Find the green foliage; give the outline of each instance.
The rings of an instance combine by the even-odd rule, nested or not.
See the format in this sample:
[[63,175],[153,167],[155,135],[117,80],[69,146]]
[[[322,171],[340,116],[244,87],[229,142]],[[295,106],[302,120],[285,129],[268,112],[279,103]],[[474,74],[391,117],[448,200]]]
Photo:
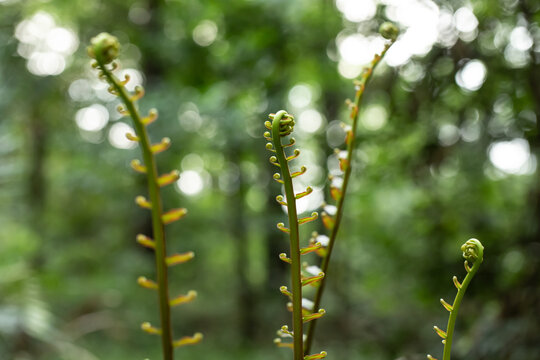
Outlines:
[[[85,46],[93,35],[105,30],[120,38],[122,66],[148,90],[140,109],[145,114],[150,104],[160,109],[160,120],[151,126],[152,137],[174,139],[170,150],[159,155],[160,168],[178,170],[200,180],[199,192],[186,194],[178,184],[162,189],[163,199],[172,207],[190,208],[181,226],[167,227],[167,239],[197,253],[197,261],[171,270],[171,293],[184,293],[186,283],[198,289],[199,296],[188,310],[174,314],[173,329],[178,335],[195,328],[205,332],[205,346],[183,348],[179,355],[189,358],[269,360],[289,356],[288,349],[276,350],[269,339],[277,323],[287,322],[276,288],[288,280],[287,265],[274,259],[287,248],[274,226],[284,215],[275,205],[267,156],[261,146],[261,120],[271,111],[284,107],[296,116],[295,136],[302,147],[302,161],[309,168],[303,178],[314,189],[310,199],[319,199],[329,171],[338,168],[334,147],[344,148],[344,133],[335,119],[347,119],[350,111],[342,100],[351,95],[350,79],[343,76],[344,63],[343,40],[376,39],[379,24],[396,18],[403,37],[437,41],[429,46],[412,41],[404,48],[416,54],[397,65],[384,60],[373,75],[362,105],[345,212],[323,300],[327,314],[318,326],[313,348],[324,348],[334,359],[420,359],[439,351],[430,326],[447,321],[433,297],[453,298],[447,275],[461,270],[454,251],[470,235],[482,240],[490,252],[460,309],[452,357],[457,359],[534,360],[540,357],[538,293],[539,255],[538,169],[533,165],[517,173],[502,171],[489,157],[498,144],[518,139],[533,162],[539,156],[538,135],[538,4],[534,1],[446,1],[376,2],[375,12],[369,13],[371,0],[366,0],[361,19],[348,17],[330,1],[234,0],[225,2],[52,0],[44,2],[0,1],[0,134],[0,225],[12,224],[35,239],[24,257],[10,251],[0,254],[0,263],[17,262],[24,272],[0,270],[20,277],[17,287],[0,288],[0,354],[9,359],[81,359],[85,356],[117,360],[161,357],[155,339],[138,330],[141,319],[159,323],[153,291],[141,291],[133,282],[142,273],[153,279],[154,253],[129,241],[139,233],[151,234],[149,217],[126,200],[146,191],[145,179],[129,175],[131,151],[117,148],[110,133],[126,122],[115,114],[118,102],[90,71]],[[35,75],[29,61],[49,52],[45,37],[58,26],[75,34],[74,52],[63,56],[64,71],[56,75]],[[468,90],[457,83],[470,60],[480,60],[487,70],[485,81],[477,90]],[[101,128],[88,131],[77,125],[78,111],[103,105],[109,118]],[[38,27],[39,47],[34,49],[21,30],[37,14],[51,16],[55,24],[48,30]],[[194,40],[195,29],[211,29],[218,27],[214,43],[203,47]],[[23,310],[32,298],[51,315],[33,317]],[[12,320],[32,319],[44,331],[42,338]],[[319,113],[320,127],[307,133],[305,120]],[[383,47],[379,41],[357,54],[359,58]],[[469,33],[457,29],[455,24],[474,24],[478,25]],[[305,226],[322,234],[327,232],[318,221]],[[436,22],[442,25],[435,32],[416,30]],[[291,103],[294,94],[306,94],[303,104]],[[411,11],[421,5],[430,13]],[[395,12],[406,2],[408,11]],[[0,244],[8,243],[3,231]]]

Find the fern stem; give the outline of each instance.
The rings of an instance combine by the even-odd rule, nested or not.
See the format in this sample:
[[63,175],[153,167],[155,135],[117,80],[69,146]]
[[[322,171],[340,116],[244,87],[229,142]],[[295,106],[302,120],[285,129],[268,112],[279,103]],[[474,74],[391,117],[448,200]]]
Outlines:
[[123,86],[119,85],[119,80],[106,68],[105,64],[101,62],[99,58],[95,58],[98,62],[99,67],[112,85],[132,118],[142,151],[143,161],[147,169],[146,173],[147,179],[149,199],[151,203],[151,211],[153,234],[153,238],[155,242],[155,256],[159,303],[160,312],[161,336],[163,355],[163,360],[173,360],[173,356],[174,352],[173,347],[168,285],[168,274],[166,260],[166,246],[164,232],[164,226],[162,218],[163,210],[158,181],[158,174],[156,162],[152,152],[149,137],[138,110]]
[[304,355],[303,350],[303,331],[302,308],[302,296],[301,269],[298,219],[296,205],[296,199],[287,159],[281,142],[280,127],[280,121],[286,112],[282,110],[276,113],[272,123],[272,135],[276,152],[276,156],[281,167],[286,198],[290,233],[289,234],[290,246],[291,268],[292,301],[293,305],[293,328],[294,360],[302,360]]
[[[356,142],[357,125],[359,117],[359,110],[365,88],[375,68],[395,40],[395,39],[386,44],[380,55],[376,55],[364,74],[361,81],[358,82],[354,101],[351,112],[352,124],[351,133],[347,144],[346,167],[344,173],[342,186],[340,190],[341,194],[336,205],[337,209],[335,217],[335,222],[330,235],[326,255],[322,258],[321,269],[325,274],[318,286],[314,298],[313,309],[319,309],[328,276],[328,271],[330,259],[340,226],[343,215],[344,204],[350,177],[352,170],[352,157]],[[308,328],[305,345],[304,354],[308,355],[313,342],[316,326],[318,320],[312,320]]]
[[478,260],[474,262],[473,266],[468,273],[461,284],[461,286],[457,293],[453,303],[448,322],[447,327],[443,353],[443,360],[451,360],[451,350],[455,325],[460,305],[469,284],[481,265],[483,258],[479,258]]

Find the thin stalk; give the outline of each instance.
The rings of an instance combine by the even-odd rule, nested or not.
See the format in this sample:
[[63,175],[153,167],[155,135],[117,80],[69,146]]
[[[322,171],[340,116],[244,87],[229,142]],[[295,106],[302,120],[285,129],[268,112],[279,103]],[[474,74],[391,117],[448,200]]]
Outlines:
[[302,360],[304,355],[303,348],[303,331],[302,308],[302,297],[301,268],[299,238],[299,228],[294,189],[284,149],[281,143],[280,126],[280,121],[286,113],[285,111],[278,111],[275,116],[272,123],[272,136],[276,152],[277,160],[281,167],[287,205],[290,234],[289,232],[290,248],[291,268],[292,304],[293,302],[293,342],[294,346],[293,350],[294,356],[294,360]]
[[[357,87],[354,102],[352,105],[351,116],[352,120],[351,133],[347,135],[347,153],[345,161],[346,166],[343,177],[343,182],[340,191],[341,194],[336,205],[337,209],[335,217],[335,222],[330,235],[326,253],[321,262],[321,269],[325,276],[320,282],[314,297],[314,310],[319,309],[326,283],[330,259],[341,223],[346,195],[350,177],[352,170],[352,158],[356,143],[357,124],[359,117],[359,110],[366,85],[370,78],[375,68],[390,47],[394,43],[394,39],[391,42],[387,43],[380,55],[376,55],[365,72],[362,76],[361,81],[356,82]],[[304,354],[309,354],[313,341],[315,331],[318,320],[312,320],[309,325],[305,345]]]
[[134,103],[130,98],[124,87],[119,84],[119,80],[111,73],[101,61],[97,57],[99,67],[112,85],[126,107],[132,118],[139,141],[141,145],[143,160],[147,169],[146,173],[147,179],[149,199],[151,203],[151,211],[153,234],[153,239],[155,242],[155,256],[158,290],[161,330],[161,340],[164,360],[173,360],[174,352],[172,344],[172,333],[169,298],[168,281],[168,274],[166,260],[166,246],[164,234],[164,226],[162,218],[163,210],[158,181],[158,172],[154,156],[151,150],[151,145],[146,128]]
[[475,261],[473,266],[468,273],[464,279],[459,290],[458,291],[453,303],[448,322],[447,327],[446,336],[443,353],[443,360],[450,360],[451,356],[451,350],[452,344],[455,325],[459,308],[462,300],[465,294],[467,288],[472,279],[475,275],[479,268],[481,264],[483,259],[480,258],[479,260]]
[[[450,313],[446,332],[435,326],[434,327],[435,332],[443,339],[442,341],[444,345],[443,356],[443,360],[451,360],[451,350],[455,325],[460,305],[468,286],[478,270],[483,260],[484,247],[479,240],[473,238],[468,240],[461,248],[465,260],[464,264],[467,274],[462,283],[459,282],[456,276],[453,277],[454,284],[458,291],[452,305],[448,304],[442,298],[440,301],[444,308]],[[426,356],[430,360],[438,360],[429,354]],[[474,261],[472,268],[468,265]]]

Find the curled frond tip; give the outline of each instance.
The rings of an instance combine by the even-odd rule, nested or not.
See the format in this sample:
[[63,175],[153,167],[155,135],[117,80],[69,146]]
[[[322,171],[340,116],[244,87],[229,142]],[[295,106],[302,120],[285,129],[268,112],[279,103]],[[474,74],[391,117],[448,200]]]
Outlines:
[[461,251],[463,252],[463,256],[467,261],[474,262],[478,260],[481,262],[483,261],[483,252],[484,248],[480,241],[476,239],[472,238],[465,243],[461,246]]
[[91,45],[87,48],[88,54],[91,58],[95,59],[99,62],[105,64],[109,64],[117,58],[120,48],[120,44],[117,38],[105,32],[103,32],[91,39]]
[[385,22],[380,26],[379,31],[379,33],[386,39],[394,41],[396,40],[399,33],[399,31],[395,24],[394,24],[390,22]]

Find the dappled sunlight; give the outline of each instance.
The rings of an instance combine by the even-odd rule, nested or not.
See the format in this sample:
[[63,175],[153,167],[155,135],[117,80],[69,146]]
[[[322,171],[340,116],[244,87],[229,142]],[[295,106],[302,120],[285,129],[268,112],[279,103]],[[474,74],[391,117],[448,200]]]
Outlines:
[[314,109],[306,109],[299,113],[297,118],[298,126],[301,131],[308,133],[314,133],[319,131],[323,125],[324,121],[321,113]]
[[218,33],[218,28],[216,23],[210,20],[203,20],[197,25],[193,31],[193,39],[196,44],[202,47],[206,47],[211,45],[216,40]]
[[64,71],[71,56],[78,49],[79,41],[77,35],[71,30],[67,28],[57,26],[54,18],[48,13],[42,11],[36,13],[31,17],[22,21],[15,27],[15,36],[19,41],[19,45],[17,51],[19,55],[27,59],[27,69],[32,73],[39,76],[58,75]]
[[121,149],[131,149],[136,147],[136,143],[130,140],[126,137],[126,133],[130,133],[133,134],[134,132],[133,128],[129,125],[123,122],[115,122],[110,128],[108,134],[108,140],[111,145],[116,148]]
[[[458,316],[451,359],[529,360],[540,353],[540,326],[534,304],[539,304],[540,210],[538,158],[540,154],[538,61],[540,54],[540,30],[535,0],[312,0],[164,1],[0,0],[0,139],[0,305],[0,360],[195,359],[209,360],[398,359],[446,359],[441,342],[432,331],[448,339],[448,312],[475,260],[464,265],[462,242],[477,237],[486,247],[486,257],[477,278],[471,282]],[[169,344],[180,347],[163,357]],[[285,338],[273,343],[277,328]]]
[[485,81],[487,76],[487,71],[486,67],[482,61],[474,59],[467,62],[456,74],[455,79],[457,84],[462,88],[469,91],[475,91],[481,88]]
[[531,155],[528,142],[523,139],[515,139],[508,141],[503,141],[493,142],[488,149],[489,160],[497,169],[507,174],[521,175],[534,173],[536,169],[536,159]]
[[200,173],[194,170],[188,170],[182,172],[179,179],[176,183],[177,188],[184,194],[189,196],[193,196],[199,194],[204,188],[204,182],[203,178]]
[[109,113],[103,105],[99,104],[94,104],[90,106],[79,110],[78,110],[75,117],[76,122],[79,128],[86,131],[92,131],[94,132],[99,131],[105,127],[109,120]]

